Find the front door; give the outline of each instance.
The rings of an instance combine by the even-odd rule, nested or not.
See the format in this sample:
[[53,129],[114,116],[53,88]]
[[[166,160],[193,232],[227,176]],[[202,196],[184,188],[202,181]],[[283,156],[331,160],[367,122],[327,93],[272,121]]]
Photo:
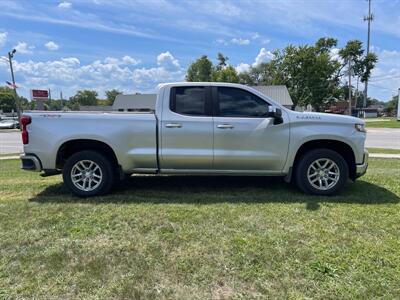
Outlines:
[[161,123],[161,143],[160,147],[161,151],[160,167],[164,170],[207,170],[212,169],[213,151],[213,119],[211,115],[211,95],[209,87],[203,86],[183,86],[171,88],[170,95],[170,101],[164,101]]
[[267,117],[268,109],[269,104],[263,99],[243,89],[230,87],[218,87],[213,89],[214,111],[214,159],[213,168],[216,170],[230,170],[239,172],[244,171],[257,171],[278,172],[282,170],[286,161],[289,141],[289,126],[287,120],[278,125],[274,125],[274,119]]

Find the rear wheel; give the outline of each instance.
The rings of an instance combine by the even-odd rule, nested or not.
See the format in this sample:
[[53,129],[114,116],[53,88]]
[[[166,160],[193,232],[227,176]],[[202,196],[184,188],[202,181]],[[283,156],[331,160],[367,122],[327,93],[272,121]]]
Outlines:
[[63,178],[64,182],[71,192],[76,195],[82,197],[87,197],[105,194],[110,190],[114,181],[114,173],[112,165],[106,157],[100,153],[93,151],[82,151],[74,154],[66,161],[63,170]]
[[295,174],[295,180],[298,187],[303,191],[309,194],[320,195],[333,195],[338,193],[346,184],[349,174],[349,169],[347,163],[341,155],[334,151],[327,149],[315,149],[304,154],[300,159],[296,167]]

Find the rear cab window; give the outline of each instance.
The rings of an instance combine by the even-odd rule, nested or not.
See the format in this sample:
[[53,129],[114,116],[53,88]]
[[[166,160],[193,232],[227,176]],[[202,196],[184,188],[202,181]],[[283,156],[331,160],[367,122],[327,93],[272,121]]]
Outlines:
[[209,88],[205,86],[184,86],[180,87],[174,87],[171,89],[170,102],[170,110],[174,112],[182,115],[195,116],[210,116],[210,105]]

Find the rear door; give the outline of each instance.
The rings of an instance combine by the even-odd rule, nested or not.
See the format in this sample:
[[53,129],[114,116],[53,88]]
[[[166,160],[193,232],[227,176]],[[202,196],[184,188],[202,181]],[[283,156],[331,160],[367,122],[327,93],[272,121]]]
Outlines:
[[269,104],[265,100],[246,90],[234,87],[213,87],[214,113],[214,169],[219,170],[248,171],[259,171],[278,172],[282,170],[286,161],[289,141],[289,126],[288,121],[278,125],[274,125],[274,119],[267,117],[268,109]]
[[211,100],[211,91],[209,87],[205,86],[195,86],[190,86],[172,87],[170,91],[170,97],[169,101],[164,101],[161,122],[161,152],[161,158],[160,163],[161,169],[200,170],[212,169],[213,153],[213,124]]

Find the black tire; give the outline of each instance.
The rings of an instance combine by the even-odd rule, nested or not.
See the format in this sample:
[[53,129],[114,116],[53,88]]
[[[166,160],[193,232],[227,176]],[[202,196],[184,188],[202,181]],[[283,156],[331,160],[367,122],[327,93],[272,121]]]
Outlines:
[[[84,151],[78,152],[69,157],[65,164],[63,168],[63,180],[68,189],[75,195],[81,197],[89,197],[106,194],[108,192],[109,192],[114,182],[114,178],[115,172],[112,164],[104,155],[100,153],[95,151],[86,150]],[[83,190],[79,188],[73,183],[71,171],[78,162],[87,160],[94,162],[100,168],[101,172],[101,179],[100,179],[97,187],[92,190],[88,191]]]
[[[324,195],[328,196],[337,194],[345,185],[349,176],[349,168],[344,158],[338,153],[332,150],[323,148],[312,150],[302,155],[296,165],[294,174],[297,187],[305,193],[315,195]],[[317,183],[311,183],[310,181],[317,177],[313,177],[309,180],[308,177],[309,167],[311,171],[311,165],[319,159],[328,159],[336,164],[334,168],[338,167],[339,173],[337,180],[329,179],[331,182],[325,190],[317,188],[312,184],[317,185],[321,182],[317,178]],[[313,173],[319,173],[313,169],[312,171],[312,176],[318,176]],[[322,179],[325,183],[330,181]],[[321,170],[321,174],[323,174],[324,170]]]

